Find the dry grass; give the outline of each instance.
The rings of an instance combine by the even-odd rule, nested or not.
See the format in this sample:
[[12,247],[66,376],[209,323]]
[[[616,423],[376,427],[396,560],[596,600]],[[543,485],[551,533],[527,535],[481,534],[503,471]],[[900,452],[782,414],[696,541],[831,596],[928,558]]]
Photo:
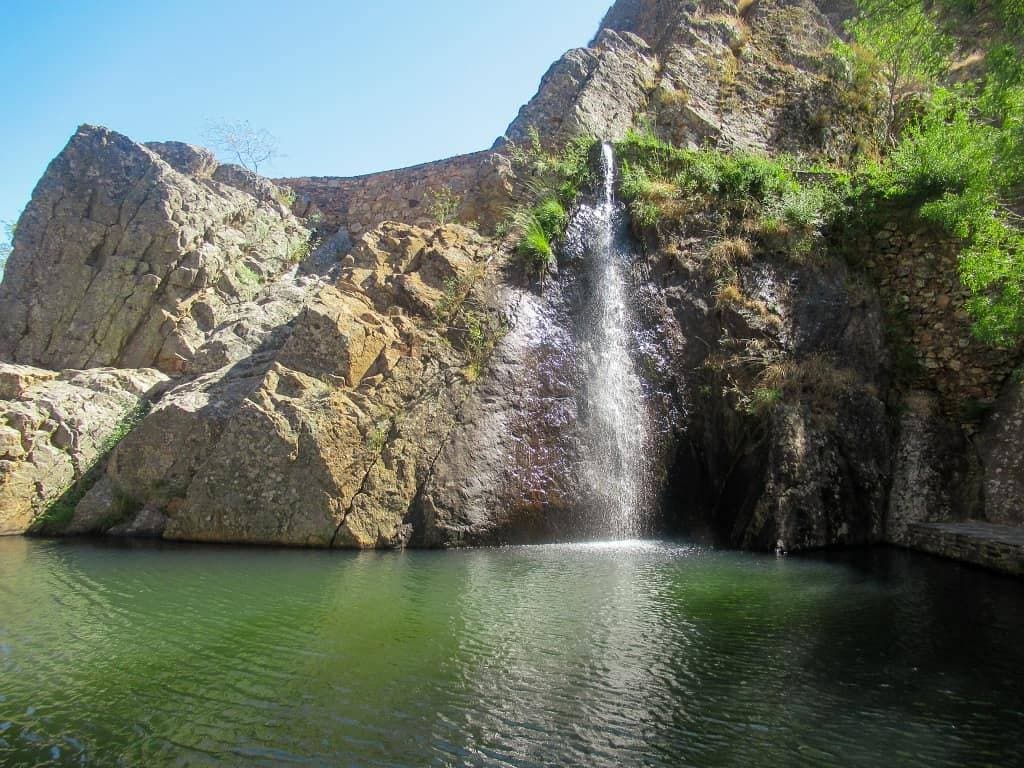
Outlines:
[[661,204],[676,198],[679,192],[678,187],[670,181],[654,179],[648,182],[644,190],[644,197],[649,201],[660,205]]
[[690,94],[685,88],[671,87],[663,84],[657,88],[654,94],[654,99],[659,106],[667,108],[677,108],[688,105],[690,99]]
[[769,308],[765,302],[751,298],[744,294],[739,285],[734,282],[727,282],[720,285],[715,293],[716,306],[720,309],[730,308],[740,312],[750,313],[774,325],[778,324],[779,319]]
[[739,29],[735,31],[728,41],[728,45],[735,58],[740,58],[748,41],[748,34],[743,30]]
[[748,299],[742,292],[738,285],[734,283],[726,283],[718,288],[714,294],[717,308],[721,308],[742,306]]
[[750,262],[753,252],[750,241],[742,237],[730,237],[717,242],[710,248],[708,253],[710,265],[714,273],[720,274],[740,263]]
[[757,5],[759,4],[759,0],[738,0],[736,11],[738,18],[746,19],[752,11],[756,9]]
[[853,369],[837,367],[832,359],[822,354],[813,354],[799,361],[791,360],[775,361],[765,364],[759,377],[760,386],[775,388],[788,393],[800,396],[816,404],[825,405],[834,402],[836,397],[857,387],[859,378]]

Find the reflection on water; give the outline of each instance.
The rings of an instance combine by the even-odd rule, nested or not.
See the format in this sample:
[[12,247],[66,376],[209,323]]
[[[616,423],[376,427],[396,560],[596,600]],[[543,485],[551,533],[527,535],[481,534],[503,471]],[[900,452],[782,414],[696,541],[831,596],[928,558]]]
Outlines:
[[616,542],[468,551],[346,554],[158,545],[129,547],[0,539],[0,764],[187,765],[654,765],[743,766],[1010,765],[1019,760],[1024,708],[1019,678],[1024,658],[1021,582],[889,549],[831,557],[778,559],[655,542]]

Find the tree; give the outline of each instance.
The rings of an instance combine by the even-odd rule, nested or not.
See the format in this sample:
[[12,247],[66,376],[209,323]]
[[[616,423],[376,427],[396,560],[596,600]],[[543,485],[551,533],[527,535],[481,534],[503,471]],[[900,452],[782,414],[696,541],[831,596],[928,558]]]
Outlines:
[[5,269],[8,258],[13,249],[13,242],[17,224],[16,222],[11,222],[5,221],[0,223],[3,229],[2,239],[0,239],[0,276],[2,276]]
[[260,166],[280,156],[277,139],[265,129],[254,128],[249,121],[222,121],[208,124],[206,132],[207,141],[222,155],[235,161],[253,173],[258,175]]
[[859,15],[847,23],[848,30],[859,44],[872,51],[877,58],[886,92],[885,131],[889,144],[894,146],[907,116],[905,108],[909,97],[935,83],[941,75],[948,71],[949,59],[954,47],[952,38],[941,31],[934,17],[919,0],[858,0]]

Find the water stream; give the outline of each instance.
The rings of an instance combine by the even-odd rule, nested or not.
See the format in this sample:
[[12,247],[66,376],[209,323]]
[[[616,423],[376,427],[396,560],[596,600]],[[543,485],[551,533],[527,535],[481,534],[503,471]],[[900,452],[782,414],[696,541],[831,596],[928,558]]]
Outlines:
[[644,461],[647,430],[642,388],[631,354],[633,320],[628,306],[626,275],[630,255],[629,240],[623,207],[615,200],[615,160],[612,145],[604,143],[601,156],[601,194],[593,204],[582,206],[577,217],[587,244],[587,266],[590,291],[583,329],[583,345],[587,358],[585,433],[590,457],[585,477],[595,497],[595,514],[603,517],[603,526],[611,537],[617,539],[636,538],[643,530],[645,498]]

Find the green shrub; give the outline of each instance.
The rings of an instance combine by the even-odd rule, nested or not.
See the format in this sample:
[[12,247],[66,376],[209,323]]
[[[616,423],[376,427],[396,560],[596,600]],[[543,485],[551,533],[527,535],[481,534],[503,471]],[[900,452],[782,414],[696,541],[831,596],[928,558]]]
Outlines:
[[550,238],[542,223],[534,213],[530,212],[526,217],[525,226],[517,246],[517,252],[523,258],[528,271],[541,275],[554,261],[554,253]]
[[680,223],[695,209],[716,211],[722,214],[755,215],[761,232],[772,235],[796,233],[795,247],[802,253],[808,238],[828,224],[839,209],[840,195],[831,188],[844,188],[837,174],[826,174],[828,182],[801,183],[793,169],[799,163],[788,156],[775,157],[749,152],[724,153],[712,149],[690,150],[677,149],[652,135],[632,131],[617,146],[621,160],[619,192],[629,205],[634,222],[643,227]]
[[235,267],[235,273],[239,282],[243,286],[253,291],[263,284],[263,277],[246,265],[239,262]]
[[289,187],[280,187],[275,191],[274,195],[276,199],[284,208],[289,209],[291,208],[295,201],[297,196],[295,191]]
[[590,185],[594,181],[589,157],[597,139],[591,136],[580,136],[572,139],[558,152],[549,152],[543,147],[539,133],[534,126],[529,131],[529,141],[525,146],[510,143],[507,150],[513,165],[519,173],[525,179],[535,201],[555,197],[566,207],[574,204],[581,190]]
[[568,214],[562,203],[556,198],[552,197],[544,200],[534,208],[534,215],[550,241],[559,239],[564,236],[568,221]]
[[453,192],[450,187],[446,186],[439,189],[429,191],[427,195],[429,202],[429,212],[439,226],[444,226],[453,221],[462,203],[462,197]]
[[892,153],[880,163],[868,164],[860,178],[859,205],[870,207],[876,199],[898,200],[917,207],[922,217],[941,226],[962,240],[959,268],[962,283],[973,293],[968,308],[975,320],[975,331],[980,339],[995,345],[1009,344],[1024,331],[1024,233],[1004,202],[1013,192],[1013,173],[1005,170],[1000,128],[979,121],[976,102],[969,93],[938,89],[923,116],[909,125]]

